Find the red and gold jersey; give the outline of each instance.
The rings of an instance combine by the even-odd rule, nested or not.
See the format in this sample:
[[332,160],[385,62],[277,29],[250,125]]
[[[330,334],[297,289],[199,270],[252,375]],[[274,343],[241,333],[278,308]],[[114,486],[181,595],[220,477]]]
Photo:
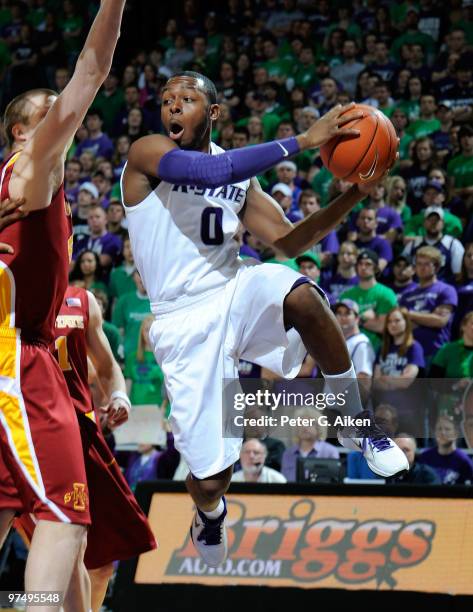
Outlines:
[[88,383],[88,369],[86,333],[89,321],[89,309],[87,293],[85,289],[69,286],[65,293],[59,313],[56,319],[55,332],[54,353],[66,380],[75,409],[80,412],[87,413],[93,409],[92,397]]
[[[40,342],[50,345],[54,338],[54,325],[67,285],[72,239],[72,228],[70,207],[65,198],[63,185],[61,185],[48,208],[32,212],[25,218],[16,222],[0,231],[0,241],[11,245],[15,251],[13,255],[0,253],[0,329],[21,330],[21,338],[26,341]],[[9,198],[9,184],[14,164],[21,153],[15,153],[0,168],[0,200]]]

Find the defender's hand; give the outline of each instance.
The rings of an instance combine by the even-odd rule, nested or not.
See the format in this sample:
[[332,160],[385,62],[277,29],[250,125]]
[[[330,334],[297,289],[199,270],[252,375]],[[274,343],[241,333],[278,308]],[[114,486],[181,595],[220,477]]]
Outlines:
[[338,104],[324,115],[305,132],[297,137],[301,149],[315,148],[320,147],[336,136],[355,137],[359,136],[360,130],[353,128],[343,128],[344,125],[353,120],[362,118],[364,115],[363,111],[346,112],[355,107],[355,103],[353,102],[344,106]]
[[100,407],[100,411],[105,417],[106,426],[112,430],[126,422],[128,420],[130,409],[129,405],[123,400],[119,398],[116,398],[106,406]]
[[12,200],[8,198],[0,202],[0,231],[9,225],[27,216],[29,212],[21,211],[20,208],[25,202],[24,198]]

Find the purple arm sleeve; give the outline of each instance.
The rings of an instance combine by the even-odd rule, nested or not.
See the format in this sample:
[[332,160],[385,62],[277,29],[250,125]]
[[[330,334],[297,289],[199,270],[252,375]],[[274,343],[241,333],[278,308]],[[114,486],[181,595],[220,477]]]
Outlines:
[[284,139],[250,147],[235,149],[215,155],[206,154],[200,152],[175,149],[168,152],[161,158],[157,171],[159,177],[168,183],[183,185],[194,185],[200,187],[219,187],[248,179],[271,168],[280,161],[299,152],[299,146],[295,137]]

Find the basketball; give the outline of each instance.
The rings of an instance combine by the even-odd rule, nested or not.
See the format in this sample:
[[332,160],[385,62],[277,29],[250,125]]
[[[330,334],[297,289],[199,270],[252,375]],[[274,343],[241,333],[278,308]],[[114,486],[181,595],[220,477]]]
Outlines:
[[335,177],[354,183],[359,183],[376,180],[382,176],[394,163],[398,147],[397,135],[391,121],[380,111],[370,106],[362,104],[358,104],[346,112],[353,112],[361,109],[364,113],[364,117],[351,121],[343,126],[360,130],[360,135],[357,137],[337,136],[320,148],[321,157],[324,165]]

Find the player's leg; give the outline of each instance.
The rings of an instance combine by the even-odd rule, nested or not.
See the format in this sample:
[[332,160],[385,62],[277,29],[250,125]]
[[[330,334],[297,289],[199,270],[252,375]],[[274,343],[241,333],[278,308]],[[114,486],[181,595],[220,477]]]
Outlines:
[[86,568],[84,562],[84,555],[87,544],[87,535],[83,540],[75,563],[67,592],[64,599],[63,608],[64,612],[81,612],[85,610],[89,612],[89,608],[91,599],[91,582]]
[[[41,520],[37,523],[32,539],[25,572],[25,591],[55,591],[65,594],[68,590],[73,573],[85,550],[87,530],[86,526],[45,520]],[[71,612],[89,610],[88,592],[84,590],[82,602],[74,601],[73,607],[67,609]],[[60,605],[46,605],[33,608],[38,612],[55,612],[60,610]],[[78,597],[78,593],[74,584],[74,596]]]
[[294,327],[301,337],[306,348],[319,365],[330,389],[335,393],[346,392],[345,416],[365,416],[371,423],[367,428],[350,432],[350,437],[341,436],[344,445],[358,450],[362,450],[371,469],[380,476],[387,477],[393,476],[408,469],[403,453],[375,424],[373,414],[369,411],[363,411],[355,372],[346,347],[345,341],[337,321],[324,297],[310,283],[303,283],[295,287],[286,297],[284,303],[284,322],[287,327]]
[[[186,487],[197,507],[208,515],[212,516],[229,487],[234,466],[230,466],[221,472],[203,479],[197,479],[189,472],[186,481]],[[222,508],[215,518],[223,511],[223,504]]]
[[101,608],[107,592],[108,584],[113,574],[114,567],[112,562],[102,567],[88,571],[91,587],[91,592],[92,612],[99,612]]

